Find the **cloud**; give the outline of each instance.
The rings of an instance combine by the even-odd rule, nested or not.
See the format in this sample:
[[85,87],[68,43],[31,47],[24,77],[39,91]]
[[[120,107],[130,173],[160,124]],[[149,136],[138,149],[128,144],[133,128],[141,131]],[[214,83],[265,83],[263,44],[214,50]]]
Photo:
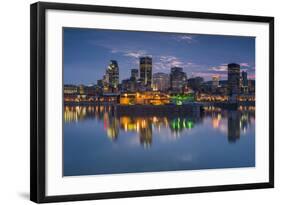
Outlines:
[[250,67],[249,63],[240,63],[240,66],[243,67]]
[[213,71],[215,72],[205,71],[200,71],[196,72],[191,72],[191,76],[189,77],[202,77],[206,80],[207,79],[211,79],[214,75],[218,76],[222,79],[227,77],[227,74],[225,73],[220,73]]
[[[209,67],[209,70],[214,71],[222,72],[226,72],[227,70],[227,64],[221,64],[221,65]],[[253,69],[254,71],[254,68],[251,68],[250,64],[248,63],[239,63],[242,68],[241,70],[248,71],[246,70]]]
[[124,54],[124,56],[136,58],[139,58],[143,56],[147,55],[147,52],[143,50],[138,50],[140,51],[127,51],[123,52]]
[[178,57],[169,55],[167,56],[161,55],[163,56],[155,56],[155,59],[153,63],[153,67],[157,70],[170,70],[172,66],[173,67],[182,67],[184,66],[184,62],[180,59]]
[[111,48],[113,47],[109,48],[111,53],[119,53],[124,56],[133,58],[138,59],[143,56],[150,56],[152,55],[148,55],[148,52],[144,50],[137,50],[123,49]]
[[162,55],[160,56],[153,56],[153,67],[155,70],[164,71],[170,72],[170,69],[173,67],[182,67],[185,72],[187,72],[187,74],[190,74],[192,70],[196,70],[199,71],[203,69],[203,70],[208,66],[204,65],[195,63],[191,61],[184,60],[178,57],[170,55]]
[[227,70],[227,64],[222,64],[218,66],[213,66],[208,68],[208,70],[213,71],[222,72],[226,72]]
[[179,35],[174,35],[173,38],[174,39],[177,41],[182,42],[192,43],[196,42],[195,37],[196,36],[185,34],[177,34]]

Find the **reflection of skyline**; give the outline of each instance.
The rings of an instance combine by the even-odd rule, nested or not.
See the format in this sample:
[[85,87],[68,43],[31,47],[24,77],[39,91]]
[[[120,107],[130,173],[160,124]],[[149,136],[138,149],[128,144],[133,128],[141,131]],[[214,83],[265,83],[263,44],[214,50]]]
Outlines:
[[231,110],[233,111],[222,110],[218,108],[206,108],[202,116],[195,117],[191,116],[187,117],[187,115],[183,116],[173,116],[175,115],[167,116],[117,116],[113,106],[100,106],[65,106],[64,111],[64,117],[65,123],[71,123],[89,119],[94,119],[103,123],[103,126],[106,133],[107,137],[113,141],[117,140],[120,134],[120,130],[127,132],[133,132],[138,133],[139,139],[139,143],[145,147],[149,147],[153,141],[153,132],[163,129],[169,129],[175,138],[181,137],[184,131],[192,130],[195,127],[200,125],[203,119],[211,119],[210,124],[213,129],[217,129],[222,132],[225,133],[228,138],[229,143],[233,143],[240,139],[240,134],[246,132],[250,125],[256,123],[254,122],[255,114],[253,108],[239,108],[238,111]]

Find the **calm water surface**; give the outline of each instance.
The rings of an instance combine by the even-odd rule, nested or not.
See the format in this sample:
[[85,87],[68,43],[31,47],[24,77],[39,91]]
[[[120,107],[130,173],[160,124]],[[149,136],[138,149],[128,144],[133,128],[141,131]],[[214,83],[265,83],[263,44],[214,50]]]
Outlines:
[[105,174],[140,172],[166,171],[223,168],[252,167],[255,166],[255,112],[253,107],[241,108],[236,111],[230,110],[224,110],[212,107],[206,108],[204,112],[196,116],[192,116],[188,114],[172,114],[169,116],[127,116],[117,115],[112,106],[66,106],[64,109],[64,164],[63,168],[65,176]]

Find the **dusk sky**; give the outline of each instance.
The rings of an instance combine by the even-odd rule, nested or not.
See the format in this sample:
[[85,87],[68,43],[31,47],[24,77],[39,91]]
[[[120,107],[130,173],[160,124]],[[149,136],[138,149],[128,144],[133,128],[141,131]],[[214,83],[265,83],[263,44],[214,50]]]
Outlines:
[[239,63],[242,70],[247,70],[249,79],[255,77],[255,37],[230,36],[212,35],[188,34],[149,32],[122,31],[94,29],[68,28],[64,28],[64,63],[64,84],[85,84],[96,83],[98,79],[102,79],[110,60],[118,60],[120,81],[129,77],[131,68],[139,68],[139,57],[144,56],[151,56],[153,61],[153,73],[159,72],[170,73],[171,67],[176,66],[182,67],[187,74],[188,78],[197,76],[201,76],[206,80],[210,80],[213,75],[217,74],[221,76],[221,79],[227,79],[227,63]]

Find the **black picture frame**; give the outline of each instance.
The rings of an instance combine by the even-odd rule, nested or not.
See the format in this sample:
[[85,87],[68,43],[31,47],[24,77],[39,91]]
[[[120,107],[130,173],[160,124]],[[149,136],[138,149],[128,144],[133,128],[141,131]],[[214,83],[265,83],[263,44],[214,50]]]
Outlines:
[[[39,2],[31,5],[30,10],[30,95],[30,173],[30,200],[39,203],[84,200],[91,200],[115,198],[148,196],[159,195],[181,194],[203,192],[225,191],[236,190],[270,188],[274,188],[274,18],[261,16],[237,15],[210,13],[164,10],[103,6],[75,4],[55,3]],[[45,91],[46,87],[45,76],[46,71],[45,64],[45,39],[46,11],[47,9],[74,11],[130,14],[187,18],[225,20],[269,23],[269,103],[269,181],[261,183],[238,184],[234,184],[215,186],[177,188],[150,190],[126,191],[119,192],[97,193],[51,196],[46,196],[46,183],[45,179],[46,175],[45,171],[46,143],[45,135],[46,131],[45,123],[46,109],[46,95]]]

